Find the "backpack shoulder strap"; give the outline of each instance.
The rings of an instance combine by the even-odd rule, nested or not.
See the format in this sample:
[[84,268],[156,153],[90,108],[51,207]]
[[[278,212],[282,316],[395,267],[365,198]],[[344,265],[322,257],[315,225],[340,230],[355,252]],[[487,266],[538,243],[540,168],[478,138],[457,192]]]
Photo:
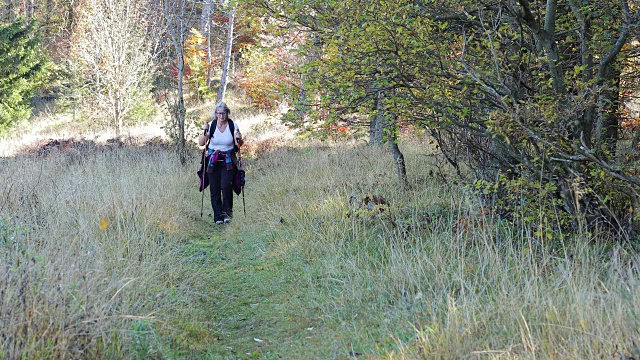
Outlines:
[[230,119],[228,121],[230,130],[232,137],[234,136],[234,132],[235,128],[234,122]]
[[209,139],[211,139],[212,138],[217,126],[217,120],[212,120],[212,121],[209,127]]

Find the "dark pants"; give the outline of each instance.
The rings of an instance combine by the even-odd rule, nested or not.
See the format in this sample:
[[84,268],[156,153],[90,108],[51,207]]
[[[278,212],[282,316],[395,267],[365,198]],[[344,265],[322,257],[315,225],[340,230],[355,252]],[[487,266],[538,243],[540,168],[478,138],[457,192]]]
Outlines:
[[208,168],[208,174],[210,185],[211,202],[214,213],[214,221],[222,221],[225,215],[232,217],[233,199],[233,191],[232,184],[236,170],[234,165],[231,170],[228,170],[225,163],[220,161],[216,161],[213,166]]

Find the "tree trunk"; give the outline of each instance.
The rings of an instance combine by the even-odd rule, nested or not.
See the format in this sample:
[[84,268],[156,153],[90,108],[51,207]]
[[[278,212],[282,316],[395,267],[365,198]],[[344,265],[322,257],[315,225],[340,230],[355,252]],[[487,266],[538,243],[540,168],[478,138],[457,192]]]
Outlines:
[[202,11],[201,16],[200,31],[204,38],[208,39],[210,28],[211,19],[210,19],[212,11],[211,11],[213,7],[212,0],[202,0]]
[[370,133],[369,142],[371,145],[382,146],[384,145],[384,126],[385,128],[384,112],[382,106],[382,93],[379,92],[377,97],[375,101],[376,103],[375,107],[376,111],[375,115],[371,116],[370,129]]
[[211,84],[211,75],[212,69],[211,65],[212,61],[211,46],[211,15],[213,12],[214,7],[213,0],[203,0],[203,7],[201,19],[201,33],[204,39],[206,39],[207,53],[207,64],[206,69],[207,69],[205,82],[208,89]]
[[396,134],[395,128],[391,128],[393,124],[397,124],[396,120],[396,116],[394,113],[393,119],[389,125],[388,137],[388,141],[391,152],[394,159],[396,163],[397,172],[399,181],[403,189],[407,189],[409,185],[406,173],[406,166],[404,156],[400,150],[398,146],[398,138]]
[[564,93],[564,80],[560,66],[559,67],[560,58],[556,44],[555,37],[555,24],[556,18],[557,0],[547,0],[546,9],[544,29],[542,32],[539,32],[539,38],[542,39],[542,44],[547,54],[547,57],[554,88],[557,93]]
[[[593,79],[594,73],[594,68],[593,53],[589,48],[589,43],[592,38],[590,22],[584,15],[580,4],[575,0],[570,0],[569,3],[572,13],[575,16],[580,27],[578,33],[580,44],[580,65],[586,66],[582,78],[586,84]],[[580,121],[580,125],[573,133],[574,138],[579,139],[584,138],[586,145],[591,149],[593,142],[592,138],[593,134],[593,128],[596,111],[595,105],[590,105],[585,109]]]
[[34,15],[34,0],[24,0],[23,3],[23,7],[24,15],[27,24],[30,23]]
[[605,86],[605,90],[600,94],[598,103],[600,103],[599,116],[595,126],[595,150],[599,157],[606,158],[615,158],[618,136],[619,119],[620,97],[620,78],[621,74],[620,65],[617,60],[613,60],[605,72],[603,82]]
[[116,106],[114,106],[114,119],[115,135],[117,139],[120,139],[122,134],[122,118],[116,103]]
[[226,42],[225,53],[222,75],[221,76],[220,85],[217,97],[217,103],[223,101],[225,96],[229,69],[231,57],[231,53],[233,41],[234,15],[234,10],[233,6],[230,6],[229,13],[228,30]]
[[297,119],[301,120],[307,116],[310,112],[308,104],[308,96],[306,88],[306,81],[300,81],[301,85],[298,94],[297,102],[295,104],[294,112]]
[[403,189],[408,188],[408,181],[406,173],[406,166],[404,156],[398,147],[397,124],[397,114],[385,111],[383,103],[384,93],[379,91],[376,101],[376,114],[372,117],[372,121],[370,127],[370,144],[377,146],[388,145],[395,162],[399,181]]
[[177,86],[177,97],[173,105],[172,115],[177,126],[177,150],[180,162],[184,165],[187,159],[186,152],[185,127],[185,119],[186,111],[184,101],[184,57],[185,51],[184,47],[186,34],[188,33],[190,26],[190,15],[186,16],[187,6],[183,0],[177,3],[179,15],[175,15],[176,9],[170,8],[169,3],[165,1],[164,14],[169,30],[169,34],[172,40],[177,62],[176,66]]
[[537,45],[545,52],[549,69],[549,74],[552,79],[553,87],[556,93],[565,93],[565,88],[564,79],[560,65],[560,56],[555,41],[555,24],[556,18],[557,0],[547,0],[546,5],[546,11],[543,28],[541,28],[528,0],[520,0],[519,3],[523,11],[523,19],[527,25],[532,29],[537,41]]
[[212,64],[211,37],[211,33],[210,31],[207,37],[207,68],[206,83],[207,89],[212,86],[211,85],[211,80],[213,67]]
[[[177,100],[175,114],[178,125],[178,153],[181,164],[185,165],[186,161],[185,121],[186,109],[184,103],[184,47],[178,57],[178,77]],[[182,44],[184,44],[183,40]]]

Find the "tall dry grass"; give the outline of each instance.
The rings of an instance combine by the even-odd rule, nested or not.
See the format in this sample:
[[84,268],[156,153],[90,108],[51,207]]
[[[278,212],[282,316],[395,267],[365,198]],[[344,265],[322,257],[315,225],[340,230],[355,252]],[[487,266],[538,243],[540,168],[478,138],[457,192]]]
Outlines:
[[157,357],[167,351],[167,346],[158,341],[159,322],[168,322],[167,314],[176,313],[172,307],[197,289],[176,252],[188,233],[186,226],[193,211],[193,174],[180,166],[172,151],[161,146],[132,147],[81,145],[67,149],[52,148],[43,153],[0,159],[0,358],[114,358]]
[[[307,290],[315,300],[307,315],[338,331],[342,336],[325,340],[327,348],[345,348],[374,357],[421,359],[446,358],[514,358],[531,359],[638,358],[640,354],[640,288],[639,257],[627,251],[624,245],[603,246],[598,239],[586,235],[548,244],[534,236],[534,229],[484,213],[472,193],[453,182],[423,176],[441,165],[433,162],[427,145],[414,139],[400,144],[406,156],[412,188],[406,192],[399,188],[392,159],[386,151],[355,144],[348,146],[326,143],[300,144],[283,147],[252,162],[249,174],[252,221],[243,225],[255,231],[268,232],[273,241],[265,256],[284,259],[301,259],[306,265],[304,275]],[[374,196],[382,196],[387,204],[371,201]]]

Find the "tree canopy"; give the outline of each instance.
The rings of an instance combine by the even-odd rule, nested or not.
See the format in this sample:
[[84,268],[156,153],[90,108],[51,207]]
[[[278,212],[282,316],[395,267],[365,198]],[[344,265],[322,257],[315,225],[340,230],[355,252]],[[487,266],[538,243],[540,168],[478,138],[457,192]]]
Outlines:
[[[306,41],[300,50],[309,59],[300,70],[304,82],[299,85],[316,94],[303,99],[307,104],[331,109],[323,121],[348,120],[350,114],[372,114],[379,110],[375,102],[381,99],[388,118],[395,122],[411,123],[423,128],[436,140],[443,154],[456,169],[472,169],[478,190],[490,197],[496,210],[530,219],[543,208],[556,228],[575,229],[582,223],[606,225],[616,229],[632,231],[637,222],[638,175],[637,136],[621,126],[629,121],[629,95],[637,96],[638,69],[639,7],[625,0],[607,0],[595,5],[588,1],[570,0],[477,2],[473,1],[357,1],[258,1],[260,5],[282,23],[293,24],[306,33]],[[565,215],[555,217],[557,208]]]

